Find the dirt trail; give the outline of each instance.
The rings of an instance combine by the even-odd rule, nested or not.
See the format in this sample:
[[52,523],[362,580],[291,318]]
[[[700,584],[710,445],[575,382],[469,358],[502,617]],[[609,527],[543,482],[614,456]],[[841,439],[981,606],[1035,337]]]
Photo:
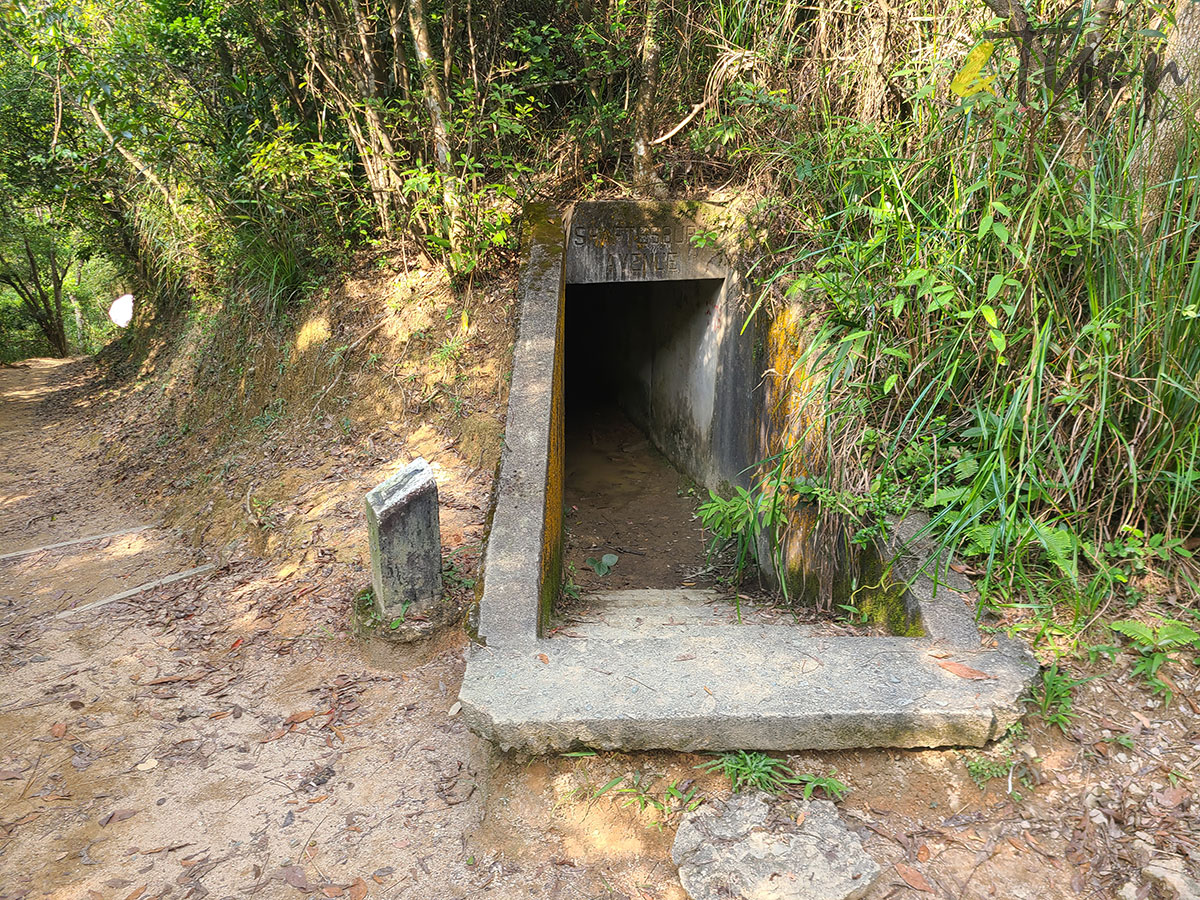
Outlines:
[[[316,889],[329,896],[463,897],[487,882],[490,896],[529,897],[531,880],[585,893],[586,872],[549,864],[515,872],[467,839],[483,816],[487,761],[458,720],[447,717],[461,677],[464,642],[460,635],[407,653],[317,628],[293,607],[314,604],[325,586],[315,578],[277,578],[265,560],[235,557],[213,573],[154,590],[90,613],[57,620],[54,613],[188,567],[203,558],[167,529],[151,530],[0,562],[0,897],[105,897],[297,896]],[[0,370],[0,554],[155,522],[153,510],[124,505],[90,456],[97,436],[85,413],[46,405],[66,364],[35,360],[28,368]]]
[[[121,483],[98,462],[103,415],[120,397],[85,400],[65,387],[71,363],[36,361],[28,368],[0,370],[0,555],[72,538],[148,525],[147,531],[0,561],[0,898],[369,897],[394,898],[683,898],[668,857],[676,816],[654,808],[672,782],[705,798],[728,795],[728,782],[694,768],[707,758],[688,754],[608,754],[532,760],[496,754],[472,737],[453,713],[466,641],[455,631],[420,647],[403,649],[348,633],[348,605],[364,576],[353,554],[317,546],[273,560],[230,545],[195,549],[158,521],[158,498],[140,478]],[[832,768],[854,789],[840,807],[886,871],[869,898],[1112,897],[1126,884],[1141,885],[1139,870],[1150,858],[1194,864],[1199,844],[1194,774],[1200,763],[1200,729],[1187,703],[1161,708],[1118,666],[1079,690],[1070,736],[1032,720],[1023,737],[988,752],[974,772],[994,775],[980,791],[958,751],[803,754],[790,758],[797,770],[824,774]],[[328,481],[324,469],[290,474],[309,495],[342,490],[321,506],[330,528],[355,543],[359,481],[379,478],[377,458],[395,451],[381,443],[361,470]],[[89,613],[56,619],[56,613],[207,560],[219,568]],[[1196,671],[1175,671],[1181,692],[1196,692]],[[444,519],[471,507],[463,487]],[[1139,897],[1166,897],[1151,885]]]

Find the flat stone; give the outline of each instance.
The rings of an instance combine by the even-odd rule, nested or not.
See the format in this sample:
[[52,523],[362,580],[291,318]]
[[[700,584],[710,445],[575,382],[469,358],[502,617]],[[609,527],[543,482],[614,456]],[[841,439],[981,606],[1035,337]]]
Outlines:
[[445,622],[454,610],[443,601],[438,495],[436,481],[428,462],[419,457],[398,473],[383,482],[367,494],[365,499],[373,586],[376,609],[383,623],[381,633],[398,640],[412,640],[427,634]]
[[726,801],[710,801],[683,818],[671,851],[683,888],[693,900],[855,900],[870,891],[882,869],[864,850],[858,836],[848,830],[831,802],[823,800],[787,804],[774,810],[768,794],[739,794]]
[[683,589],[632,589],[591,593],[583,597],[556,620],[565,635],[572,638],[619,638],[636,632],[641,636],[667,633],[681,638],[697,633],[703,635],[714,627],[736,627],[754,624],[794,629],[796,634],[806,635],[811,631],[804,626],[792,624],[792,616],[766,605],[761,608],[751,602],[741,603],[741,622],[738,621],[738,609],[727,596],[708,589],[687,588]]
[[[1029,654],[984,649],[951,653],[909,638],[803,637],[786,627],[745,625],[714,628],[692,627],[684,640],[674,628],[656,636],[630,630],[623,639],[573,639],[557,637],[517,647],[476,647],[471,652],[459,697],[465,721],[475,732],[503,747],[538,753],[558,752],[584,746],[600,749],[743,749],[783,750],[900,747],[979,746],[1002,735],[1022,712],[1019,700],[1039,668]],[[963,678],[938,663],[953,661],[989,676],[982,679]]]

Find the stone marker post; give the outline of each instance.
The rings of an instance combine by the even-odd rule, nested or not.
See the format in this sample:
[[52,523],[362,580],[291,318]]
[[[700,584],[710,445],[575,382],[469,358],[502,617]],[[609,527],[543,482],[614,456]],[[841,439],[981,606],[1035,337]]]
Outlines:
[[418,458],[398,473],[380,484],[368,493],[365,500],[375,605],[382,621],[381,633],[398,640],[407,641],[426,635],[443,622],[448,610],[442,599],[441,552],[437,485],[429,464],[422,458]]

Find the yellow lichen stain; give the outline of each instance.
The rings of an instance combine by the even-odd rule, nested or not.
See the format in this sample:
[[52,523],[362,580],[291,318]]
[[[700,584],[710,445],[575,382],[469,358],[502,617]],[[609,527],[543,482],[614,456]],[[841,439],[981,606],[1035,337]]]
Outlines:
[[543,510],[543,525],[540,582],[540,618],[543,625],[548,623],[549,614],[560,588],[562,575],[565,454],[564,431],[564,341],[563,337],[564,297],[560,292],[556,329],[555,351],[553,365],[551,412],[548,440],[545,504]]
[[[786,484],[797,478],[812,474],[819,468],[824,432],[824,419],[817,383],[804,359],[804,327],[799,307],[793,304],[780,309],[773,317],[764,337],[766,419],[764,426],[764,457],[770,461],[761,474],[765,484]],[[779,552],[790,588],[804,594],[829,594],[832,567],[811,565],[814,559],[828,560],[828,552],[818,552],[820,517],[816,509],[788,498],[787,523],[781,532]]]

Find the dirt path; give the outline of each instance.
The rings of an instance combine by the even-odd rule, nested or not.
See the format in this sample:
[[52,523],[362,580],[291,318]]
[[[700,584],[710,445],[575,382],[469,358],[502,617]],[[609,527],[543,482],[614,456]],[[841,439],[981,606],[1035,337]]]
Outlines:
[[[327,896],[464,897],[487,881],[493,896],[528,897],[528,879],[572,885],[584,874],[508,871],[466,837],[484,816],[479,751],[461,724],[447,716],[461,678],[463,641],[460,635],[408,653],[355,640],[285,610],[314,605],[326,585],[312,578],[276,578],[266,561],[248,557],[225,561],[218,570],[63,620],[55,614],[204,561],[167,529],[153,529],[0,562],[0,897],[105,897],[295,896],[318,889]],[[89,455],[96,442],[87,418],[47,406],[65,364],[36,361],[28,368],[0,370],[0,554],[155,522],[154,510],[124,506]]]
[[[347,633],[348,605],[362,579],[361,565],[314,545],[302,558],[275,559],[224,546],[195,549],[159,522],[156,494],[99,464],[103,403],[82,403],[65,387],[72,364],[35,361],[29,368],[0,370],[0,555],[88,535],[151,526],[147,530],[0,561],[0,898],[134,898],[169,897],[602,898],[681,899],[668,851],[678,816],[655,808],[671,784],[706,798],[728,794],[727,781],[694,768],[707,758],[686,754],[603,754],[532,760],[498,755],[472,737],[453,714],[466,644],[459,632],[407,651]],[[1128,884],[1139,898],[1170,896],[1139,874],[1151,860],[1193,867],[1200,852],[1194,775],[1200,764],[1200,728],[1189,704],[1157,705],[1121,664],[1079,689],[1069,736],[1032,719],[1025,733],[983,754],[874,751],[794,755],[796,769],[825,775],[832,767],[853,789],[840,808],[887,870],[869,898],[1023,898],[1113,897]],[[93,611],[58,619],[61,612],[206,561],[217,569]],[[329,526],[356,542],[356,481],[326,503]],[[342,482],[316,468],[296,490],[333,492]],[[1195,693],[1197,672],[1174,671],[1181,692]]]

